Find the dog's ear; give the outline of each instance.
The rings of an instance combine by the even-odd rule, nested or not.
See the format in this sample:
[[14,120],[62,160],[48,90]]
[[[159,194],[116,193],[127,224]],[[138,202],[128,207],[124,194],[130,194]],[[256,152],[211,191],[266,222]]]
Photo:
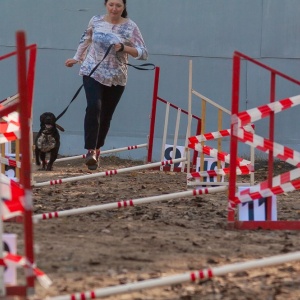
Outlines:
[[44,119],[45,114],[44,113],[40,115],[40,122],[42,123]]
[[57,124],[55,124],[56,128],[63,132],[65,131],[64,128]]

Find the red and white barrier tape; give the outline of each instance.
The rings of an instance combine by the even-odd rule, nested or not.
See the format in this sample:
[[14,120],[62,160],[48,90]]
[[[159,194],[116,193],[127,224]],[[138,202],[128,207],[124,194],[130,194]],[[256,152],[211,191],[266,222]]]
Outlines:
[[21,162],[19,161],[14,160],[16,159],[12,159],[8,157],[1,157],[0,155],[0,161],[1,163],[6,165],[9,166],[16,167],[20,168],[21,166]]
[[297,179],[280,185],[269,188],[268,188],[254,192],[252,192],[245,194],[237,196],[235,196],[235,198],[233,202],[236,204],[250,201],[262,198],[270,197],[271,196],[280,194],[293,191],[300,189],[300,179]]
[[3,256],[2,263],[0,263],[0,264],[8,266],[21,267],[28,268],[32,268],[34,274],[41,285],[45,288],[49,288],[49,287],[52,283],[52,282],[46,274],[42,271],[36,267],[31,264],[30,263],[26,258],[21,256],[9,253],[10,252],[3,252]]
[[232,123],[237,123],[237,126],[240,127],[256,121],[269,116],[272,112],[277,113],[295,106],[300,104],[300,95],[280,100],[276,102],[270,103],[269,104],[247,110],[234,115],[232,115]]
[[[219,131],[213,132],[212,132],[201,135],[189,137],[189,141],[191,144],[195,144],[206,141],[221,138],[228,136],[230,136],[231,132],[231,130],[230,129],[227,129]],[[252,124],[250,125],[243,126],[246,131],[254,132],[254,125]]]
[[9,179],[8,177],[1,173],[0,176],[1,199],[2,211],[2,216],[3,220],[6,220],[10,218],[22,215],[24,211],[23,201],[24,197],[24,190],[18,183],[13,180]]
[[238,128],[237,133],[237,137],[243,142],[247,143],[247,144],[255,147],[260,150],[264,152],[273,151],[273,155],[278,158],[287,162],[295,166],[300,166],[300,153],[294,150],[271,141],[267,139],[257,135],[245,131],[241,128]]
[[[20,138],[20,132],[19,113],[17,112],[13,112],[1,118],[6,122],[1,121],[0,124],[0,143],[3,143],[15,140]],[[0,109],[6,107],[4,106],[0,104]]]
[[[188,148],[194,149],[205,154],[218,159],[218,160],[226,162],[226,163],[230,163],[230,154],[229,154],[225,152],[220,152],[216,149],[212,148],[208,146],[203,146],[200,144],[189,144]],[[251,162],[247,160],[241,158],[237,158],[237,162],[238,166],[245,166],[251,164]]]
[[[205,177],[214,177],[219,175],[224,176],[229,174],[230,170],[229,168],[225,168],[221,169],[205,171],[195,172],[188,174],[188,181],[190,177],[196,178]],[[236,170],[236,174],[239,175],[245,175],[250,174],[255,171],[252,165],[247,165],[245,166],[237,167]]]

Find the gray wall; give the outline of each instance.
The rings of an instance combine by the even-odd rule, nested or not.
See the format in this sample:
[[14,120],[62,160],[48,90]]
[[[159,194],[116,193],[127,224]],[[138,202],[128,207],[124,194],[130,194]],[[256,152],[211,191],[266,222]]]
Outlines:
[[[235,49],[293,77],[300,79],[300,40],[298,36],[300,31],[300,0],[128,0],[128,14],[139,26],[142,32],[150,53],[149,61],[161,68],[159,96],[187,110],[188,88],[188,63],[191,58],[193,62],[193,88],[226,108],[231,109],[232,56]],[[33,128],[37,132],[39,125],[39,116],[42,112],[51,111],[58,115],[67,105],[81,83],[81,79],[78,75],[78,65],[71,69],[64,67],[64,60],[74,55],[80,37],[92,15],[106,12],[102,0],[0,0],[0,55],[14,50],[16,30],[25,29],[28,43],[37,43],[38,53],[34,101]],[[105,149],[123,147],[147,142],[152,95],[154,73],[141,71],[130,68],[127,88],[115,114]],[[269,102],[269,73],[243,61],[242,67],[241,94],[240,110],[250,108]],[[83,120],[85,105],[84,93],[82,92],[59,122],[66,130],[62,139],[61,154],[70,155],[83,153]],[[299,107],[276,116],[276,141],[300,151],[300,139],[295,128],[299,113]],[[1,99],[16,92],[15,59],[0,61],[1,90]],[[278,79],[277,100],[299,94],[299,87]],[[268,136],[267,121],[258,121],[256,125],[257,134]],[[126,152],[122,157],[145,158],[145,150]],[[213,112],[207,118],[212,120],[208,128],[215,126],[215,116]],[[193,97],[193,105],[197,111],[198,99]],[[242,155],[245,150],[242,145],[239,149]],[[160,151],[160,146],[155,150],[156,156]],[[131,63],[140,63],[132,59]],[[162,134],[157,130],[157,136]]]

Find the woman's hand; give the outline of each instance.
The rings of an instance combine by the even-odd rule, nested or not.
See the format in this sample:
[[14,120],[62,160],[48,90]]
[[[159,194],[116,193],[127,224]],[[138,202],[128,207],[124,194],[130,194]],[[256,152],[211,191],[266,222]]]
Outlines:
[[124,47],[125,47],[123,43],[117,43],[119,44],[115,44],[114,47],[114,48],[116,52],[120,52],[124,51]]
[[73,67],[74,64],[78,63],[78,61],[74,59],[70,58],[72,59],[67,59],[65,63],[65,66],[69,67]]

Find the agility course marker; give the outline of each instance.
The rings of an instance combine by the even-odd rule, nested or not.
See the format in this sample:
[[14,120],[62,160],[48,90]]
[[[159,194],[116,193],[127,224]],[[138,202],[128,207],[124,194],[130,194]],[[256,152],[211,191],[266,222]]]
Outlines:
[[[277,78],[283,79],[300,87],[300,81],[295,79],[264,64],[240,52],[235,51],[233,55],[231,112],[232,116],[231,123],[230,153],[233,157],[230,167],[231,175],[229,179],[229,203],[228,208],[236,199],[236,174],[234,173],[237,163],[235,159],[238,154],[238,142],[257,143],[257,149],[268,153],[268,177],[266,181],[259,186],[267,185],[267,188],[257,191],[255,195],[262,194],[267,195],[266,206],[266,221],[249,221],[239,222],[235,220],[235,211],[229,208],[228,211],[228,226],[243,229],[255,229],[259,228],[264,229],[300,230],[300,221],[272,221],[272,205],[271,196],[282,191],[288,191],[300,189],[300,185],[298,180],[292,181],[289,177],[292,173],[283,174],[275,179],[273,178],[274,164],[274,156],[286,161],[294,165],[299,166],[300,162],[298,153],[286,147],[274,143],[275,135],[275,114],[293,107],[300,104],[300,96],[296,96],[276,101],[276,86]],[[270,79],[269,88],[269,104],[264,105],[251,109],[245,111],[239,112],[241,73],[241,61],[244,60],[269,72]],[[242,126],[269,116],[268,139],[252,136],[248,133],[244,133],[241,129]],[[279,180],[286,182],[281,185],[272,185]],[[242,195],[240,193],[237,197],[247,197],[246,193]],[[251,198],[256,197],[251,192]],[[295,172],[292,176],[298,176]]]
[[[3,267],[1,267],[0,294],[5,300],[9,296],[20,296],[29,297],[34,294],[34,284],[36,276],[41,275],[39,270],[36,274],[32,267],[35,265],[34,259],[33,240],[32,213],[33,207],[31,184],[30,180],[31,172],[31,141],[31,119],[33,94],[37,44],[26,46],[26,41],[25,32],[19,30],[16,34],[16,51],[12,52],[0,57],[0,61],[7,58],[16,56],[18,92],[18,96],[14,99],[6,98],[12,101],[6,105],[1,105],[0,110],[0,114],[3,119],[10,123],[8,127],[2,123],[4,130],[10,131],[11,137],[1,138],[0,142],[5,142],[19,137],[21,131],[20,142],[20,152],[22,156],[22,169],[20,169],[20,185],[24,191],[24,195],[23,199],[24,209],[23,216],[24,254],[27,264],[25,273],[26,279],[22,285],[17,285],[7,286],[3,291]],[[5,257],[1,254],[1,262],[3,266]],[[2,246],[2,221],[1,223],[1,243]],[[3,249],[1,245],[1,252]]]
[[300,260],[300,251],[281,255],[279,255],[260,259],[237,263],[230,264],[223,266],[213,268],[209,268],[181,274],[168,276],[160,278],[146,280],[122,285],[96,289],[92,291],[59,296],[53,297],[49,297],[48,300],[82,300],[95,299],[101,297],[105,297],[119,294],[128,293],[139,290],[178,284],[188,282],[198,282],[205,279],[226,275],[229,273],[235,273],[249,270],[257,268],[262,268],[291,262]]
[[62,211],[51,212],[35,215],[33,217],[34,222],[38,222],[39,220],[43,220],[56,218],[66,216],[76,215],[84,213],[90,213],[98,211],[108,210],[118,208],[123,208],[132,207],[137,205],[149,203],[156,202],[164,200],[170,200],[179,198],[184,197],[195,196],[220,192],[226,191],[228,187],[214,187],[210,188],[195,189],[193,190],[174,193],[157,196],[153,196],[137,199],[133,199],[120,201],[106,204],[89,206],[90,207],[79,208]]
[[[101,155],[114,153],[128,150],[132,150],[142,148],[144,148],[148,146],[148,144],[140,144],[138,145],[130,146],[114,149],[101,151]],[[71,160],[82,158],[85,158],[86,156],[86,154],[83,154],[81,155],[69,157],[60,158],[55,161],[58,162],[59,162]]]
[[178,158],[180,159],[168,160],[160,162],[147,164],[143,165],[120,169],[112,170],[107,171],[98,173],[73,177],[55,180],[47,181],[48,182],[36,183],[32,185],[35,187],[39,187],[43,186],[61,184],[66,182],[70,182],[80,180],[84,180],[90,178],[102,177],[107,176],[114,175],[127,172],[134,171],[162,166],[167,165],[171,165],[179,162],[183,162],[186,161],[186,158]]
[[[229,122],[232,114],[231,111],[223,107],[219,104],[193,89],[193,64],[191,59],[189,62],[189,83],[188,106],[189,114],[192,110],[192,104],[193,96],[195,96],[200,100],[201,108],[201,120],[200,135],[194,136],[189,135],[189,141],[191,145],[187,146],[191,149],[198,150],[197,148],[189,146],[200,143],[204,147],[204,142],[213,140],[216,145],[215,147],[219,153],[222,153],[222,148],[226,141],[222,138],[230,136],[231,132],[231,129],[224,129],[223,122],[226,116]],[[206,128],[206,124],[209,119],[207,118],[208,114],[208,106],[215,111],[214,115],[217,117],[216,124],[217,131],[213,132],[207,133]],[[205,171],[205,157],[206,153],[200,152],[199,156],[200,162],[200,169],[195,171]],[[197,183],[187,180],[187,185],[189,186],[198,184],[203,185],[206,183],[201,176],[197,179]],[[254,147],[251,147],[249,156],[252,165],[254,165],[255,157],[255,151]],[[215,158],[217,162],[217,169],[224,168],[221,165],[224,160],[220,159],[216,156]],[[250,185],[254,185],[254,171],[249,174],[250,180]],[[214,181],[223,184],[223,178],[219,174]],[[245,130],[253,131],[254,127],[250,124],[245,125]],[[187,164],[190,165],[190,161],[188,160]],[[188,169],[188,176],[190,172]]]
[[[188,151],[187,146],[188,137],[190,137],[191,127],[195,126],[196,130],[195,135],[199,135],[201,127],[201,119],[197,116],[192,114],[190,110],[188,111],[184,110],[164,99],[158,96],[158,92],[159,84],[160,68],[156,66],[155,73],[153,92],[152,105],[150,117],[150,125],[148,141],[148,153],[147,162],[150,163],[153,161],[153,152],[155,136],[156,125],[157,109],[158,105],[165,105],[165,119],[163,131],[162,143],[160,148],[162,152],[160,157],[163,158],[166,144],[173,145],[173,156],[166,159],[176,159],[175,155],[176,151],[174,151],[177,147],[177,141],[181,138],[180,136],[184,137],[184,142],[180,142],[185,147],[186,153],[182,156],[187,156],[188,160],[188,164],[184,164],[180,167],[175,166],[175,165],[160,167],[160,170],[168,171],[171,170],[177,172],[184,172],[192,168],[195,172],[194,166],[196,165],[197,153],[198,152],[194,151],[193,160],[190,164],[190,151]],[[185,133],[179,133],[179,127],[183,120],[183,122],[187,121],[187,128],[185,129]],[[176,126],[168,126],[167,118],[172,122],[173,116],[176,121]],[[174,130],[174,132],[169,132]]]

